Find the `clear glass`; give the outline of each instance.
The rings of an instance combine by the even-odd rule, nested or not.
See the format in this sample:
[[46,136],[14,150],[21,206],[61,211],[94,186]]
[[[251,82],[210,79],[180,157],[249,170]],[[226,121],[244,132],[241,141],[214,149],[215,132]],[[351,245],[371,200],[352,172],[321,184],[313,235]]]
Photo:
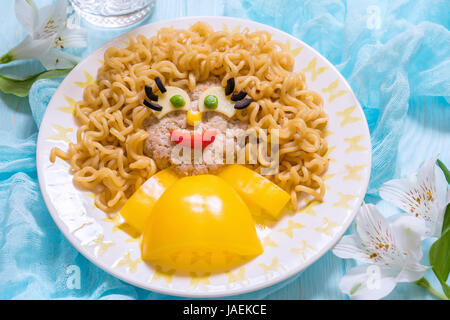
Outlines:
[[137,23],[146,17],[152,10],[155,4],[156,0],[70,0],[75,10],[86,20],[90,23],[98,26],[110,28],[123,27]]

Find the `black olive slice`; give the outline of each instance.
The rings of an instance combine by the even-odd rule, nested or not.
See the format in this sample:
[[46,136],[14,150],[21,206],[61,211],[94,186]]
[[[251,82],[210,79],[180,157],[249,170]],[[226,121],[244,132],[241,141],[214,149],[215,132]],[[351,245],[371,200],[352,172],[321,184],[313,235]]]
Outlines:
[[246,97],[247,93],[245,91],[241,90],[240,92],[232,94],[231,99],[233,101],[237,101],[241,100]]
[[245,98],[240,100],[234,105],[234,108],[239,110],[247,108],[253,101],[253,99],[249,98]]
[[145,85],[145,92],[148,98],[153,101],[158,101],[158,95],[157,95],[152,91],[152,87],[148,86],[150,85]]
[[158,77],[157,77],[153,80],[155,80],[156,84],[159,89],[161,93],[165,93],[167,91],[162,82],[160,78]]
[[231,78],[227,80],[227,84],[225,90],[225,95],[227,96],[229,95],[234,91],[235,87],[235,79],[233,78]]
[[155,111],[160,111],[164,108],[160,105],[155,103],[153,103],[149,101],[144,99],[143,104],[151,109]]

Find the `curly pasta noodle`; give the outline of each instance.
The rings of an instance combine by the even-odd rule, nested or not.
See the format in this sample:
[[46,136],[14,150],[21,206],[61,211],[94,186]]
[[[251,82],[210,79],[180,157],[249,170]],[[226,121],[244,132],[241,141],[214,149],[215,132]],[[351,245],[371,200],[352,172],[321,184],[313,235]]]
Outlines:
[[[297,207],[298,196],[303,193],[310,194],[313,198],[320,199],[324,196],[325,187],[321,177],[328,167],[327,148],[324,131],[328,118],[323,108],[323,101],[320,95],[307,89],[304,74],[300,72],[293,72],[294,60],[292,55],[282,49],[283,45],[271,39],[271,35],[265,31],[250,32],[246,29],[239,33],[215,32],[207,23],[196,23],[187,30],[161,29],[151,39],[139,34],[136,39],[130,38],[126,48],[110,47],[104,54],[104,65],[98,69],[97,82],[85,88],[82,101],[76,102],[74,115],[80,124],[77,134],[77,142],[70,144],[66,152],[54,147],[50,156],[52,162],[58,156],[70,163],[76,184],[96,193],[95,205],[107,212],[119,209],[138,187],[157,171],[155,161],[143,154],[143,144],[149,135],[143,128],[143,121],[149,117],[152,111],[142,105],[145,84],[153,86],[155,77],[160,77],[164,83],[193,91],[198,82],[206,81],[211,77],[219,77],[224,87],[229,78],[235,77],[237,90],[245,90],[254,101],[247,109],[237,112],[238,119],[249,122],[250,127],[265,129],[279,129],[280,150],[279,172],[270,178],[291,194],[293,207]],[[258,171],[267,163],[260,162],[253,168]]]

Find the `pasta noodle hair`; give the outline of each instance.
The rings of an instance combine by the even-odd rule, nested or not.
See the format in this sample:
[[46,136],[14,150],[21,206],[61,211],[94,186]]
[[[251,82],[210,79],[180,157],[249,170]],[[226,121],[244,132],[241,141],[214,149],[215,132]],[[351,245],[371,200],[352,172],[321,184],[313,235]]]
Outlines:
[[[159,77],[164,84],[179,87],[192,92],[199,83],[216,76],[225,88],[228,79],[235,77],[235,93],[244,90],[253,101],[246,109],[236,111],[237,118],[248,123],[250,128],[263,129],[279,129],[279,171],[268,178],[290,193],[293,207],[297,208],[298,202],[305,194],[321,201],[325,193],[325,186],[321,175],[328,169],[327,146],[324,133],[328,120],[322,97],[316,92],[309,90],[303,72],[293,72],[295,60],[293,56],[283,49],[283,44],[272,39],[271,34],[265,31],[252,31],[245,29],[238,33],[223,31],[214,31],[210,25],[200,22],[183,31],[170,28],[161,28],[156,35],[148,38],[143,35],[129,38],[125,47],[109,47],[104,54],[104,63],[98,70],[96,82],[83,90],[83,99],[75,103],[74,116],[79,124],[75,143],[70,143],[67,152],[55,147],[51,150],[50,159],[53,163],[58,157],[69,162],[75,184],[96,194],[95,204],[102,210],[109,212],[117,211],[136,190],[158,170],[154,160],[144,154],[144,142],[149,137],[143,125],[153,112],[142,104],[145,94],[145,85],[155,86],[155,78]],[[258,172],[269,163],[258,162],[250,167]]]

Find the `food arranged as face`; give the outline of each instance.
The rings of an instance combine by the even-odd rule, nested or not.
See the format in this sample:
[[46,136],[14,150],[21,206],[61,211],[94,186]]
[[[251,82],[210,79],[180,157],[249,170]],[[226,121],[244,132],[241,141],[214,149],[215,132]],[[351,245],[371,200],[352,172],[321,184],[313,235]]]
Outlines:
[[[237,111],[245,109],[254,101],[250,98],[246,98],[247,94],[244,90],[235,93],[235,78],[228,79],[225,89],[221,85],[219,79],[213,78],[208,81],[198,84],[191,94],[175,86],[164,86],[163,82],[157,76],[154,87],[146,86],[143,104],[152,110],[152,116],[143,124],[150,135],[145,144],[144,150],[145,154],[154,159],[159,169],[164,169],[170,166],[181,176],[200,174],[215,173],[224,166],[226,156],[225,151],[226,147],[231,145],[236,153],[244,147],[234,143],[234,138],[238,135],[244,135],[249,124],[234,117]],[[181,153],[185,153],[188,148],[188,159],[182,159]],[[201,161],[194,157],[201,149]]]
[[188,112],[187,118],[189,125],[194,126],[201,121],[201,112],[211,111],[215,111],[224,115],[231,119],[234,115],[236,110],[242,110],[249,106],[253,100],[249,98],[244,99],[248,94],[242,90],[237,93],[233,93],[235,88],[235,82],[234,78],[228,79],[226,88],[215,85],[205,88],[198,99],[199,102],[196,108],[191,107],[191,100],[189,95],[183,90],[177,87],[171,86],[164,86],[160,78],[156,76],[155,80],[157,93],[154,92],[154,88],[148,85],[145,86],[145,93],[148,98],[143,100],[143,104],[151,109],[156,118],[161,119],[172,111],[183,110]]
[[[200,130],[191,130],[198,128],[204,119],[204,124],[215,127],[218,125],[210,121],[211,116],[203,118],[203,115],[209,112],[221,119],[229,127],[233,126],[233,123],[229,121],[235,114],[236,110],[242,110],[249,106],[253,100],[249,98],[244,99],[248,93],[242,90],[238,93],[234,93],[235,82],[233,77],[227,81],[227,87],[224,89],[215,82],[211,80],[208,84],[201,86],[197,93],[201,95],[194,101],[191,101],[190,95],[185,91],[177,87],[171,86],[164,86],[160,78],[156,76],[155,81],[156,85],[154,89],[148,85],[144,86],[147,99],[143,99],[143,104],[151,109],[155,118],[159,120],[167,116],[164,122],[157,121],[154,127],[159,130],[164,123],[175,117],[169,114],[175,111],[185,111],[185,125],[178,128],[173,128],[169,129],[171,141],[184,147],[199,148],[204,149],[215,141],[217,130],[204,128],[199,128]],[[156,147],[151,146],[147,152],[153,154]],[[241,127],[245,127],[246,123],[241,123]],[[180,119],[183,120],[183,114]]]
[[[263,252],[262,246],[257,236],[252,214],[263,210],[274,217],[278,217],[282,209],[290,200],[289,194],[267,179],[242,165],[232,165],[217,171],[217,164],[200,166],[193,164],[175,165],[169,162],[159,161],[161,170],[144,183],[125,204],[121,211],[122,217],[134,228],[143,234],[141,247],[143,259],[180,270],[212,272],[229,269]],[[177,144],[192,149],[199,148],[206,149],[214,143],[217,132],[222,133],[224,129],[231,128],[237,123],[237,119],[231,120],[237,110],[245,109],[253,101],[244,90],[235,93],[235,78],[228,79],[226,88],[217,85],[218,81],[211,81],[198,87],[192,99],[188,93],[177,87],[164,85],[158,76],[155,80],[156,87],[145,86],[145,97],[143,104],[153,111],[149,126],[152,133],[157,131],[166,135],[164,140],[153,139],[150,134],[147,152],[155,159],[159,159],[158,154],[163,146],[172,150]],[[198,256],[208,256],[208,260],[192,263],[192,258]],[[245,128],[246,124],[242,122],[239,127]],[[218,173],[211,176],[210,172]]]
[[[241,32],[216,31],[206,23],[199,22],[184,30],[163,28],[150,38],[140,35],[130,40],[126,47],[109,47],[104,54],[104,62],[97,72],[97,81],[84,89],[82,101],[75,102],[73,115],[80,124],[76,133],[77,143],[70,143],[66,151],[54,147],[49,155],[52,162],[58,157],[69,162],[77,186],[95,193],[95,205],[105,212],[120,213],[127,223],[142,234],[141,248],[143,260],[180,270],[212,272],[225,271],[262,253],[263,249],[257,235],[254,221],[256,216],[267,215],[276,221],[288,205],[295,209],[302,195],[319,200],[324,196],[325,188],[322,177],[328,166],[328,146],[324,136],[328,119],[321,95],[308,89],[303,72],[294,71],[295,60],[292,53],[266,31],[251,31],[246,29]],[[264,172],[272,163],[264,156],[269,153],[277,159],[277,171],[269,176]],[[253,137],[247,136],[250,131],[258,132]],[[236,161],[241,155],[245,162]],[[234,143],[239,139],[245,143]]]

